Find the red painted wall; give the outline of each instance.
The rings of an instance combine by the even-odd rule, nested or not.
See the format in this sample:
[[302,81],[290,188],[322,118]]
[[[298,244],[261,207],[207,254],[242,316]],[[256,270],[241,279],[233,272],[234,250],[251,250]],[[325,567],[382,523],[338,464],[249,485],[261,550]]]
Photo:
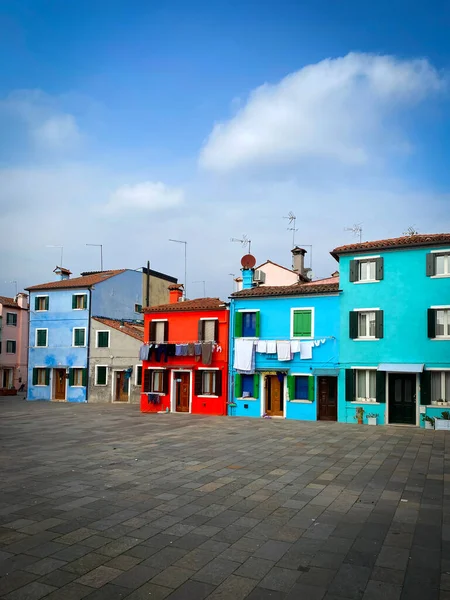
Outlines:
[[[194,356],[180,356],[168,357],[168,362],[143,361],[143,368],[141,402],[141,412],[153,412],[171,410],[172,378],[170,372],[180,369],[191,370],[191,414],[227,415],[226,404],[228,397],[228,349],[229,327],[229,310],[199,310],[183,311],[149,312],[144,315],[145,330],[144,337],[145,342],[149,341],[151,320],[167,319],[169,323],[168,330],[168,343],[188,343],[198,341],[198,319],[218,318],[219,325],[218,344],[222,347],[222,352],[213,352],[211,365],[204,365],[201,358],[197,363]],[[217,397],[204,397],[195,395],[195,373],[200,367],[221,369],[222,377],[222,394]],[[153,369],[164,368],[169,371],[169,378],[168,393],[160,396],[161,404],[157,405],[149,404],[147,395],[144,391],[144,373],[148,368]]]

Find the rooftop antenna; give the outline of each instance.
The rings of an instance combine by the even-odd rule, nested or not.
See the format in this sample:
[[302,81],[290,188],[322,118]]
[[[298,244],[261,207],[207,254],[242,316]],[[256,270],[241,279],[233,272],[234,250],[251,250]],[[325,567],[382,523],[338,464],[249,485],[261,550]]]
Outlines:
[[229,273],[228,275],[232,277],[233,285],[233,293],[235,290],[236,284],[235,280],[236,274],[234,273]]
[[202,283],[203,285],[203,297],[206,298],[206,281],[204,280],[198,280],[196,281],[191,282],[194,283]]
[[404,236],[411,236],[418,235],[419,233],[418,229],[417,231],[414,225],[413,226],[409,226],[403,233]]
[[16,280],[14,280],[10,281],[11,284],[15,284],[15,297],[17,297],[18,291],[18,285]]
[[288,231],[292,231],[293,233],[293,247],[295,247],[295,234],[298,230],[296,227],[296,217],[292,211],[290,211],[286,217],[283,217],[283,219],[288,219],[290,227],[287,228]]
[[60,250],[60,264],[59,266],[63,267],[63,249],[64,249],[63,245],[46,245],[47,248],[59,248]]
[[241,243],[242,247],[246,247],[244,246],[248,245],[248,254],[250,254],[251,246],[251,241],[246,234],[242,234],[242,239],[234,238],[230,238],[231,243],[232,242],[236,242]]
[[348,227],[344,228],[344,231],[348,231],[352,232],[355,236],[359,236],[359,243],[363,242],[362,241],[362,223],[358,223],[360,224],[355,224],[351,227]]

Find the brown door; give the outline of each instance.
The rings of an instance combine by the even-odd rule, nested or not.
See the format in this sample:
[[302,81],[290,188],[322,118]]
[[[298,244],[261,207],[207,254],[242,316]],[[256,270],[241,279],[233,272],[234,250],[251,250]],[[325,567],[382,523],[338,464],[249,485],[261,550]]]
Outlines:
[[120,402],[128,402],[128,398],[129,380],[125,375],[125,371],[117,371],[116,374],[115,399],[115,401]]
[[66,401],[66,369],[54,369],[54,400],[59,401]]
[[337,421],[337,377],[328,377],[324,376],[322,377],[318,377],[318,419],[321,420]]
[[186,372],[174,372],[175,386],[176,410],[178,412],[189,412],[190,384],[190,374]]
[[266,395],[266,413],[271,416],[283,416],[284,412],[283,383],[284,376],[281,377],[281,382],[277,375],[271,375],[265,377]]

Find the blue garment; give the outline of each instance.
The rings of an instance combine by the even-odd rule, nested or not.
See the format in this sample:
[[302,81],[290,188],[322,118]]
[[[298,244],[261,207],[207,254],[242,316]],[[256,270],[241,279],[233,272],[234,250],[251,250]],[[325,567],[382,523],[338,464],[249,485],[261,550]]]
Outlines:
[[175,352],[175,356],[181,356],[182,354],[182,345],[180,344],[176,344]]

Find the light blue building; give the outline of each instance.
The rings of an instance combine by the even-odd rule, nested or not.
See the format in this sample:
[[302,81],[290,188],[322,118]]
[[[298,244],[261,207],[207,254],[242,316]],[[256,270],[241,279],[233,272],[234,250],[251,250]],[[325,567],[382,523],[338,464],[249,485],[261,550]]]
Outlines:
[[[229,414],[235,416],[260,417],[265,416],[309,420],[337,420],[339,340],[339,280],[338,276],[307,283],[301,281],[293,285],[257,286],[253,269],[245,267],[242,271],[243,289],[231,295],[230,309],[230,397]],[[245,374],[245,360],[254,345],[254,372]]]
[[30,312],[28,378],[28,399],[79,402],[87,402],[90,316],[99,316],[117,319],[135,320],[141,319],[143,279],[142,271],[120,270],[88,273],[76,278],[70,278],[70,273],[67,269],[57,268],[54,272],[61,276],[60,280],[27,288],[30,294]]
[[363,423],[367,422],[368,415],[376,415],[378,424],[394,424],[423,425],[423,415],[438,417],[450,407],[450,233],[412,236],[350,245],[337,248],[331,253],[339,262],[341,296],[340,301],[340,344],[339,421],[355,422],[356,408],[363,408]]

